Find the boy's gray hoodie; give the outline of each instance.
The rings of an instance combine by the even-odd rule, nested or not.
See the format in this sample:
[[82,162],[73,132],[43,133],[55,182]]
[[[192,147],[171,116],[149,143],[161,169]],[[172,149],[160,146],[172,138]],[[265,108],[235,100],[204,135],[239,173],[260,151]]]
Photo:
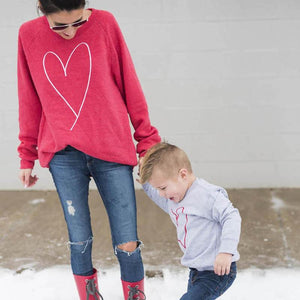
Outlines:
[[237,248],[239,240],[241,228],[241,218],[238,209],[234,208],[228,197],[227,192],[221,187],[213,185],[202,179],[197,178],[187,192],[183,200],[178,203],[159,196],[159,192],[148,183],[144,184],[143,187],[148,196],[169,215],[177,230],[177,237],[179,245],[184,254],[181,259],[182,265],[192,268],[195,268],[200,271],[214,269],[214,262],[218,253],[228,253],[232,254],[232,261],[236,261],[240,258]]

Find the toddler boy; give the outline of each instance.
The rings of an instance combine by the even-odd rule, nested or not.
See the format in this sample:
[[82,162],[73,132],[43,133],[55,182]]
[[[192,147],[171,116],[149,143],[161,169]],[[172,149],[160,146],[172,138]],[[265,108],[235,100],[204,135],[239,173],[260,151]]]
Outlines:
[[207,300],[216,299],[230,287],[236,276],[236,261],[240,258],[237,249],[241,227],[241,219],[238,209],[234,208],[225,190],[202,179],[196,178],[192,171],[191,164],[184,151],[173,145],[163,142],[156,145],[149,149],[142,161],[140,172],[140,182],[148,196],[169,215],[177,230],[178,243],[184,254],[181,259],[182,265],[189,267],[190,271],[187,291],[179,300]]

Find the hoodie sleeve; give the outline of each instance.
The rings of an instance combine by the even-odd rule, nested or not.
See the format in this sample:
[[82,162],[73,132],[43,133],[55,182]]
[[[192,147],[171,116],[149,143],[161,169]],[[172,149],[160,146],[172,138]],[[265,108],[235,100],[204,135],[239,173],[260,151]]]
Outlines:
[[22,26],[19,31],[18,46],[18,62],[17,66],[18,86],[19,110],[19,138],[20,142],[18,149],[19,156],[21,160],[20,165],[20,169],[33,168],[35,159],[38,159],[37,148],[37,142],[42,109],[41,110],[41,105],[32,80],[22,42],[21,33]]
[[238,209],[234,208],[232,204],[228,198],[225,190],[221,190],[216,193],[215,198],[213,209],[213,219],[221,224],[222,229],[221,242],[219,253],[230,253],[234,255],[237,251],[241,230],[241,218]]
[[151,200],[155,203],[163,210],[167,213],[169,214],[168,205],[168,199],[159,196],[159,195],[158,191],[152,186],[148,183],[147,183],[143,185],[143,188],[145,192]]
[[146,101],[139,81],[136,73],[132,59],[121,31],[118,24],[112,14],[109,14],[108,38],[111,49],[111,59],[112,71],[117,85],[122,95],[127,107],[131,122],[135,130],[134,137],[137,142],[137,153],[142,157],[149,148],[161,140],[156,128],[151,125]]

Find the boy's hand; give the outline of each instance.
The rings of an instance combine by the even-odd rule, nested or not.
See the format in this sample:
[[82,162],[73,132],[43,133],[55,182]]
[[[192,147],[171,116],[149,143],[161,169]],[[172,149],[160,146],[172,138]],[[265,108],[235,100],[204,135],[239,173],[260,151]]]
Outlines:
[[139,166],[138,172],[140,172],[140,170],[143,164],[144,158],[145,157],[140,157],[138,162],[138,166]]
[[[140,170],[143,163],[144,157],[140,157],[138,163],[138,171],[137,175],[140,176]],[[140,181],[139,177],[135,180],[140,183]]]
[[230,268],[232,260],[232,254],[228,253],[219,253],[216,257],[214,265],[214,270],[215,274],[220,275],[218,276],[228,275],[230,271]]

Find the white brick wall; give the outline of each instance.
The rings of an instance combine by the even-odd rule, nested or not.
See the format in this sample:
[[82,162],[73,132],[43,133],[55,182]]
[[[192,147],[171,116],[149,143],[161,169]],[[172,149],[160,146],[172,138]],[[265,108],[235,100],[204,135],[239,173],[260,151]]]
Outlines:
[[[132,54],[140,80],[147,98],[152,122],[159,130],[163,138],[182,147],[190,155],[196,175],[226,187],[300,187],[300,123],[298,117],[300,113],[300,2],[296,0],[129,0],[90,0],[90,6],[111,11],[118,19]],[[1,151],[0,163],[2,167],[0,189],[20,189],[17,179],[18,161],[16,150],[18,128],[17,119],[16,64],[17,30],[22,21],[35,17],[35,0],[13,0],[5,2],[6,11],[0,20],[1,49],[0,87],[1,91],[0,125]],[[40,178],[37,189],[52,189],[53,185],[47,170],[37,168],[36,172]]]

